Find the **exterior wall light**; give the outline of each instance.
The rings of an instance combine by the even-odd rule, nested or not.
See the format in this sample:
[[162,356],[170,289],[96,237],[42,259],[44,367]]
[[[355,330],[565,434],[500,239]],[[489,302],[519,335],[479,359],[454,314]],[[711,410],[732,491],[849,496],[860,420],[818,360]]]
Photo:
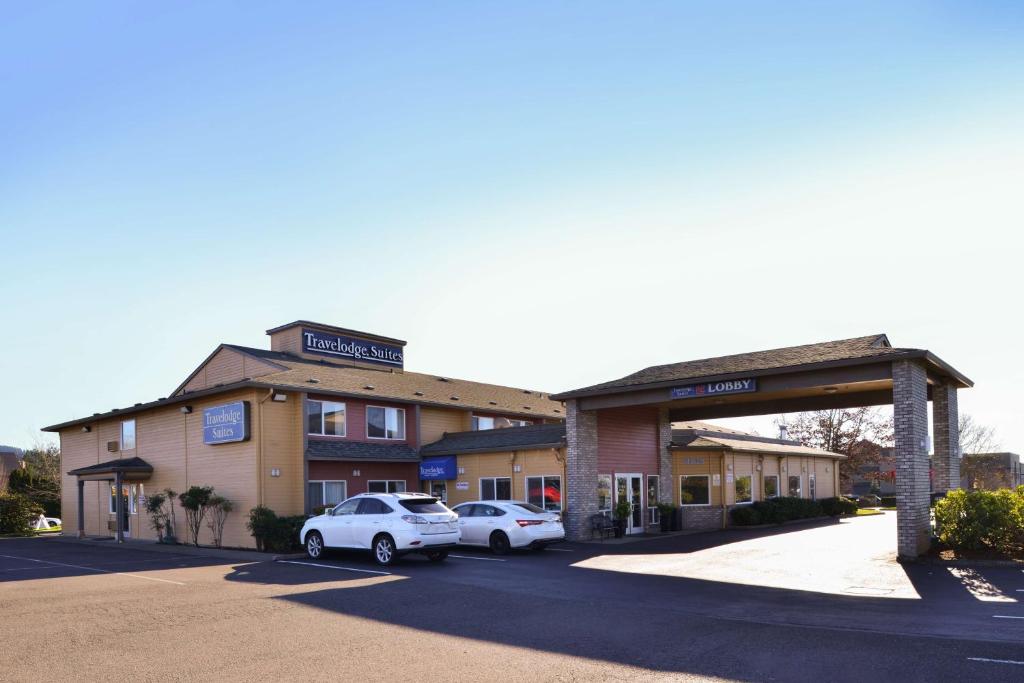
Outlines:
[[193,412],[193,407],[189,405],[185,405],[180,408],[180,412],[183,414],[189,414]]
[[353,469],[352,472],[352,476],[357,477],[361,476],[361,471],[358,469]]
[[273,477],[280,477],[281,473],[280,469],[278,468],[272,468],[270,472],[270,476]]
[[86,425],[81,428],[81,432],[83,433],[87,433],[91,432],[91,426]]
[[288,397],[287,398],[287,394],[279,393],[275,393],[271,399],[275,402],[286,402]]

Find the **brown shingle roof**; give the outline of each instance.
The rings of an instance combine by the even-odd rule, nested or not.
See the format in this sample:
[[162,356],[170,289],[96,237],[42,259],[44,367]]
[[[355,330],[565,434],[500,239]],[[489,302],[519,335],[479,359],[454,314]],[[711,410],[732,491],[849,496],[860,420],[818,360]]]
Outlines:
[[972,385],[969,380],[925,350],[892,347],[884,333],[861,337],[717,357],[649,367],[619,379],[552,395],[557,401],[581,395],[595,395],[665,383],[696,381],[711,377],[759,374],[781,369],[834,362],[876,359],[894,360],[898,357],[923,357],[967,387]]
[[285,359],[279,356],[273,360],[289,369],[260,376],[258,382],[315,393],[340,393],[348,395],[477,410],[485,412],[513,414],[543,418],[564,418],[564,410],[559,402],[551,400],[546,393],[407,371],[397,372],[298,359]]

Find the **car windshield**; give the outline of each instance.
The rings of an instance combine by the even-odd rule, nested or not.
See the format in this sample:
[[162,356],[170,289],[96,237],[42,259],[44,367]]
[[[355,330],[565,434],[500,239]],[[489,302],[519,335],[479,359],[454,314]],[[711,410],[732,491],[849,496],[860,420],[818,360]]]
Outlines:
[[450,511],[435,499],[408,499],[400,501],[400,505],[411,512],[416,514],[437,513],[446,513]]
[[516,506],[526,510],[532,513],[544,513],[547,511],[542,508],[533,504],[529,503],[515,503]]

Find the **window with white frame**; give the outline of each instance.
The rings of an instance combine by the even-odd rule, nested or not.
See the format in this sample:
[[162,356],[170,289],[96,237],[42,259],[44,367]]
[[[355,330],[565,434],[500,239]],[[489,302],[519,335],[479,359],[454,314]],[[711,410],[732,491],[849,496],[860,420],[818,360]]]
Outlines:
[[779,479],[778,475],[764,475],[764,500],[779,497]]
[[126,420],[121,422],[121,439],[120,448],[122,451],[129,450],[134,450],[136,447],[136,423],[134,419],[132,420]]
[[480,484],[481,500],[511,500],[511,478],[507,477],[491,477],[480,479]]
[[307,400],[307,433],[311,435],[338,436],[342,437],[346,436],[346,405],[342,402],[315,400]]
[[681,505],[687,506],[710,505],[710,475],[682,475],[680,478],[680,495]]
[[508,421],[510,426],[513,427],[529,426],[533,424],[533,422],[529,420],[521,419],[509,419]]
[[801,477],[798,475],[790,475],[788,478],[788,496],[795,497],[801,497]]
[[333,507],[347,498],[347,482],[344,480],[310,480],[307,485],[310,511],[323,506],[329,506]]
[[735,504],[751,503],[753,501],[752,488],[752,475],[740,475],[735,477],[734,483],[735,493]]
[[557,511],[561,509],[562,493],[560,476],[532,476],[526,478],[527,502],[531,503],[546,510]]
[[401,408],[372,406],[367,406],[367,438],[405,440],[405,410]]
[[597,498],[597,508],[600,513],[610,517],[612,506],[612,474],[602,474],[598,475]]
[[406,480],[371,480],[367,482],[367,492],[372,493],[402,493],[406,491]]
[[478,416],[474,415],[471,419],[471,427],[472,431],[490,430],[495,428],[495,422],[493,417],[483,416]]

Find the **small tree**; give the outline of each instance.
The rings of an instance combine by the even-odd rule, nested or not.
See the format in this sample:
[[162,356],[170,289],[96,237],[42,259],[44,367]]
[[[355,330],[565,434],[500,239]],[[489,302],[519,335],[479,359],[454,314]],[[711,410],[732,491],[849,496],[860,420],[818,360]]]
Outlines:
[[210,501],[213,496],[213,487],[207,486],[193,486],[178,496],[179,501],[185,512],[187,528],[193,544],[198,546],[198,535],[209,507]]
[[223,530],[227,515],[233,510],[233,504],[227,499],[218,495],[212,495],[208,502],[208,507],[210,518],[207,525],[212,534],[215,547],[220,548],[222,544]]
[[167,500],[166,496],[160,493],[155,493],[146,499],[145,507],[150,519],[150,523],[157,535],[158,541],[164,543],[164,533],[167,527],[169,521],[164,506]]
[[43,507],[23,494],[12,492],[0,492],[0,534],[25,535],[31,535],[34,523],[43,512]]
[[176,520],[174,506],[174,501],[180,496],[177,492],[169,488],[165,488],[161,493],[166,497],[167,503],[167,517],[165,525],[165,542],[170,543],[176,543]]

